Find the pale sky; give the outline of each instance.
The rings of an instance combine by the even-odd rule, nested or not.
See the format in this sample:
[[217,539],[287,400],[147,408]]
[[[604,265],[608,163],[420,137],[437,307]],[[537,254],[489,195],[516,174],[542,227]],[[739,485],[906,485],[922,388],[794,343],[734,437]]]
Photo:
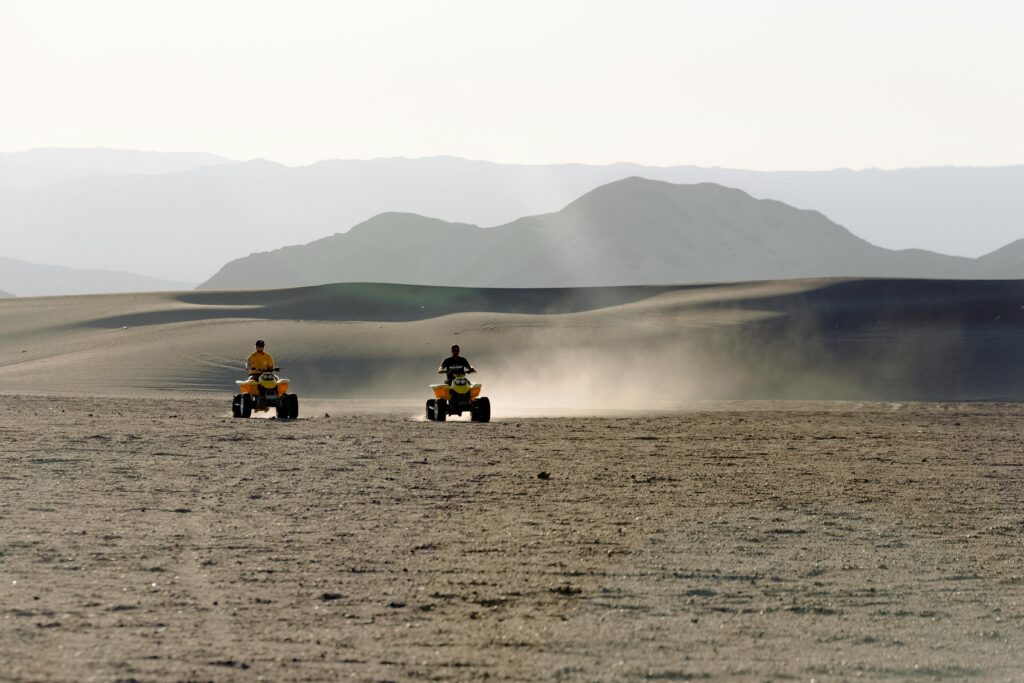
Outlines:
[[1024,3],[1016,0],[558,0],[474,1],[384,0],[0,0],[0,152],[54,146],[212,152],[240,159],[262,157],[293,165],[331,158],[452,155],[500,162],[689,164],[770,170],[1024,163]]

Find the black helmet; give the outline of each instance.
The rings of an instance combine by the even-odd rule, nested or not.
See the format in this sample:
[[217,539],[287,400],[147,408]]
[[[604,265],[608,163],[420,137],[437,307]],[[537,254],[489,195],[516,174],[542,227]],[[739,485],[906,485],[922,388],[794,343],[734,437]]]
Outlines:
[[255,342],[255,346],[258,347],[263,347],[266,345],[265,344],[264,340],[260,339]]
[[454,351],[459,351],[460,349],[459,345],[456,344],[451,346],[451,350]]

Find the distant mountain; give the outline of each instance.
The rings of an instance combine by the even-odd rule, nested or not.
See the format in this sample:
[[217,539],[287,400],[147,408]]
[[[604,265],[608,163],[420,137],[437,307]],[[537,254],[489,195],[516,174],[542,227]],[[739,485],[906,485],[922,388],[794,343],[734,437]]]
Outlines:
[[18,237],[6,240],[10,256],[37,262],[55,262],[146,273],[170,279],[203,280],[231,259],[253,252],[305,243],[349,228],[385,211],[407,212],[482,226],[502,225],[523,216],[554,212],[595,187],[632,176],[682,183],[712,182],[822,213],[872,243],[892,248],[919,247],[941,252],[976,256],[1024,236],[1024,166],[993,168],[959,168],[771,173],[687,166],[647,167],[628,164],[523,166],[437,157],[424,159],[382,159],[366,161],[329,161],[293,168],[263,160],[217,164],[157,175],[90,175],[26,189],[0,184],[0,232]]
[[15,153],[0,153],[0,187],[19,189],[34,189],[57,182],[96,175],[145,175],[178,172],[205,166],[233,162],[228,158],[206,153],[170,153],[98,148],[92,149],[41,148]]
[[8,258],[0,257],[0,287],[16,296],[48,296],[82,294],[96,294],[126,292],[175,291],[190,289],[195,285],[191,283],[160,280],[125,272],[97,270],[84,270],[48,265],[35,264]]
[[974,259],[946,256],[921,250],[893,251],[872,245],[815,211],[800,210],[773,200],[758,200],[742,191],[714,184],[678,185],[632,177],[593,190],[556,213],[524,218],[490,229],[400,213],[384,213],[349,230],[308,244],[255,254],[229,263],[200,288],[275,288],[338,282],[376,282],[485,287],[544,287],[667,284],[844,276],[916,277],[975,277],[979,267]]
[[1024,278],[1024,239],[1018,239],[1011,243],[979,258],[978,262],[981,267],[983,276],[997,279],[1008,278]]

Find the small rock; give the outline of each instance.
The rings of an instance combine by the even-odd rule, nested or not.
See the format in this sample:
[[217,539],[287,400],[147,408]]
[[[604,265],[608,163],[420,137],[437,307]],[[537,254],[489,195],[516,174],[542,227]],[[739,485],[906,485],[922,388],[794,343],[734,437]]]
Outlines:
[[233,667],[237,665],[237,661],[232,659],[226,659],[224,660],[214,660],[209,662],[210,666],[214,666]]
[[550,473],[549,473],[545,471],[542,471],[537,474],[537,478],[543,480],[549,480],[550,478]]
[[343,597],[343,595],[339,593],[331,592],[326,592],[321,595],[320,599],[324,601],[330,601],[337,600]]

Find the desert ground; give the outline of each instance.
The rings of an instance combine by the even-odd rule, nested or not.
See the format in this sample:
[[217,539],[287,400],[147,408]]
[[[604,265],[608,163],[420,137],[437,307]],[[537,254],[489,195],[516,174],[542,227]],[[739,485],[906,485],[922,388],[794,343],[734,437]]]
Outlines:
[[[648,680],[779,681],[1016,681],[1024,677],[1024,467],[1021,457],[1023,284],[905,281],[798,281],[727,286],[551,292],[354,286],[300,290],[17,299],[0,301],[0,365],[5,419],[0,424],[0,679],[17,681]],[[231,383],[256,336],[265,337],[302,397],[300,420],[230,418]],[[427,384],[451,340],[460,342],[494,403],[493,423],[424,421]]]

